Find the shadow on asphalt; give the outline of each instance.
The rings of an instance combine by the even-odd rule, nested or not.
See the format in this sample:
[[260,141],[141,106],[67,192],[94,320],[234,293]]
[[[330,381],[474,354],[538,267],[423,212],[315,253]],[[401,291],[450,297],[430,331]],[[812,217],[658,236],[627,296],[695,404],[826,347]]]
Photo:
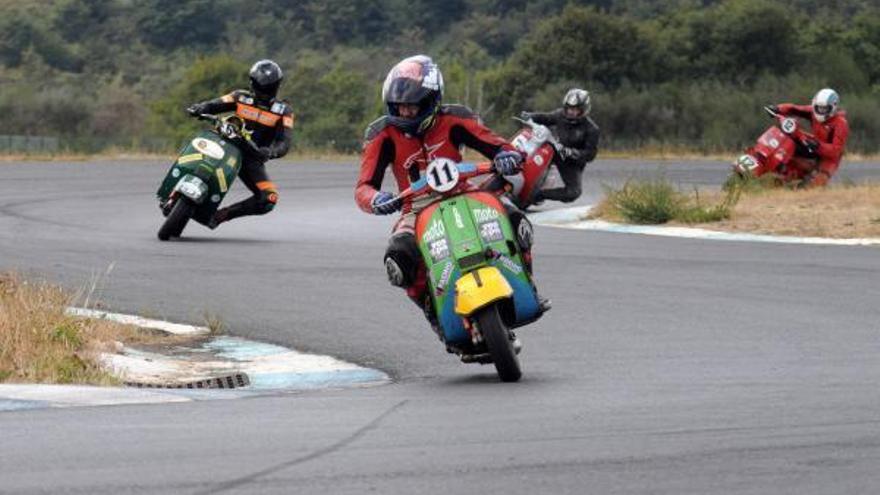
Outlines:
[[441,380],[437,382],[437,386],[444,386],[457,387],[465,385],[495,385],[508,387],[527,386],[550,383],[554,381],[553,377],[549,377],[546,375],[529,375],[528,370],[524,369],[522,378],[518,382],[512,383],[505,383],[500,381],[493,368],[487,365],[474,374],[463,376],[458,376]]
[[253,238],[241,238],[219,237],[188,237],[175,238],[164,242],[181,243],[190,243],[194,244],[203,243],[207,244],[216,243],[245,245],[252,244],[282,244],[283,242],[278,240],[274,240]]

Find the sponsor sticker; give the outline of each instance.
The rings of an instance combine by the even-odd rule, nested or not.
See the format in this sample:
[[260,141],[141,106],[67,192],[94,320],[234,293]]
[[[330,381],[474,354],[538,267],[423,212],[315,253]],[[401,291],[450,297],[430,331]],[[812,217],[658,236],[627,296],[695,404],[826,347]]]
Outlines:
[[481,223],[479,227],[480,231],[480,235],[484,242],[493,242],[503,240],[504,236],[499,221],[491,221],[487,222]]
[[196,138],[192,140],[192,145],[203,154],[211,158],[219,160],[224,158],[225,154],[225,150],[218,144],[203,138]]
[[430,242],[429,251],[432,258],[435,263],[439,261],[449,257],[449,247],[447,239],[442,238],[431,243]]
[[474,217],[478,223],[486,222],[498,219],[499,217],[499,212],[493,208],[480,208],[472,210]]
[[432,242],[442,237],[445,237],[446,232],[445,230],[445,226],[441,220],[435,219],[428,229],[427,229],[423,235],[423,242],[428,243]]
[[463,219],[461,215],[456,207],[453,207],[453,215],[455,223],[457,228],[462,229],[464,228],[464,224]]
[[203,155],[200,153],[192,153],[194,154],[189,154],[179,157],[177,161],[178,164],[184,164],[189,163],[195,161],[199,161],[203,159]]
[[443,270],[440,275],[440,276],[435,285],[438,294],[443,292],[447,286],[450,280],[453,270],[454,266],[451,261],[446,263]]
[[500,263],[507,269],[513,273],[517,275],[521,274],[523,272],[523,268],[511,258],[505,255],[499,254],[497,258]]

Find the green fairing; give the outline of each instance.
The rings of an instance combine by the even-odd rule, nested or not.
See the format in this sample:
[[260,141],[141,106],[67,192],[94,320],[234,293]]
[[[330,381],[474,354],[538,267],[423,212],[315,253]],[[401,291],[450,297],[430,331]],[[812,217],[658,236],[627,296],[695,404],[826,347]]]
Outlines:
[[[208,222],[219,206],[238,174],[241,164],[241,152],[236,146],[222,138],[214,131],[204,130],[184,144],[180,150],[178,159],[169,170],[157,193],[158,198],[162,202],[166,201],[180,179],[188,174],[195,175],[201,179],[208,185],[209,189],[206,199],[199,207],[193,218],[202,223]],[[201,138],[217,144],[224,150],[224,156],[218,160],[205,154],[195,146],[195,142]],[[226,180],[226,191],[222,190],[216,171],[218,167],[222,169]],[[180,159],[197,154],[201,155],[201,159],[179,163]],[[175,170],[178,172],[175,177]]]
[[[507,277],[519,278],[528,285],[532,285],[520,254],[517,249],[513,229],[505,212],[470,195],[462,195],[443,201],[432,213],[422,238],[418,240],[421,253],[428,269],[429,276],[428,283],[429,291],[433,297],[438,318],[443,321],[441,315],[450,297],[454,297],[455,282],[463,273],[488,264],[498,266]],[[463,271],[460,264],[463,258],[486,252],[488,247],[516,266],[514,270],[509,269],[497,259],[487,260],[481,256],[478,264],[468,264]],[[501,229],[501,234],[496,241],[484,241],[480,234],[484,224],[497,222]],[[431,252],[431,246],[444,238],[449,249],[448,256],[435,259]]]

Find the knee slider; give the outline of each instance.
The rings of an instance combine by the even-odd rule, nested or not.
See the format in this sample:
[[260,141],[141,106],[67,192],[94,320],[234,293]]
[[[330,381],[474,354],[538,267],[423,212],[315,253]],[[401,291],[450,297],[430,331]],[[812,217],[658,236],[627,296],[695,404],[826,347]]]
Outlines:
[[516,235],[517,241],[521,249],[526,252],[530,250],[534,241],[533,227],[530,221],[523,215],[515,225]]
[[258,206],[261,211],[265,213],[272,211],[277,203],[278,199],[278,195],[277,191],[271,190],[262,190],[258,202]]
[[418,254],[414,238],[411,234],[403,234],[392,237],[384,257],[384,263],[389,281],[393,286],[402,287],[409,287],[415,280],[418,268]]

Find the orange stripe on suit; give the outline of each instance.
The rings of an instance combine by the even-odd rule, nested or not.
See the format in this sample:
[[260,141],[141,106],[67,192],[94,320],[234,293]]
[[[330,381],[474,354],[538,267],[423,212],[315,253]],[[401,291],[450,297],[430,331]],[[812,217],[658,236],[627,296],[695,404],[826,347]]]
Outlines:
[[236,115],[246,120],[252,121],[268,127],[275,127],[281,118],[281,116],[260,109],[253,106],[244,104],[239,102],[236,108]]

